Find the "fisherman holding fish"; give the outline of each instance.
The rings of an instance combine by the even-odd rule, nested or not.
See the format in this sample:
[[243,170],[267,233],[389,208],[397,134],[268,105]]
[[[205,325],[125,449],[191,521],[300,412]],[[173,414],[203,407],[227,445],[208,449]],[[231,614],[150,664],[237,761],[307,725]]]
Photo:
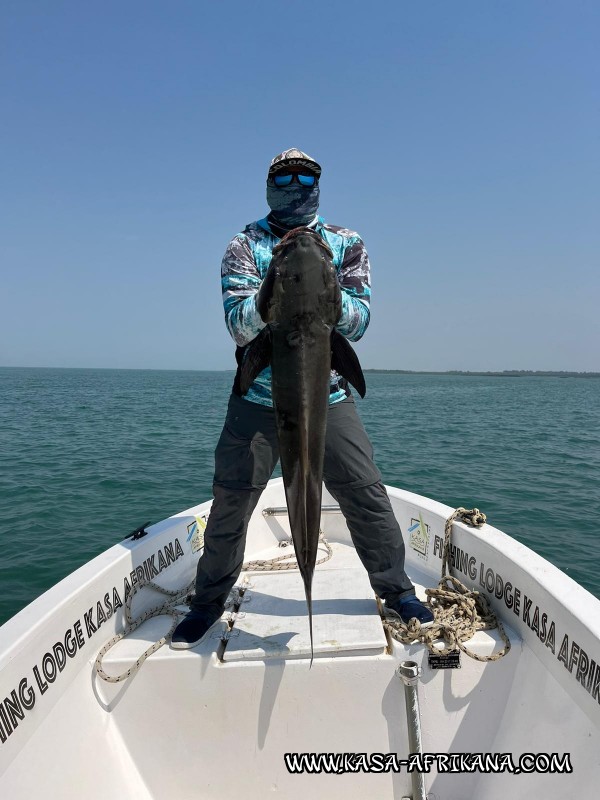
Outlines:
[[222,262],[221,279],[226,325],[236,344],[237,370],[224,427],[215,452],[214,499],[205,532],[204,551],[198,562],[195,593],[188,613],[173,632],[171,646],[177,649],[193,648],[222,615],[229,592],[239,577],[243,562],[247,524],[280,456],[293,540],[311,617],[311,584],[318,542],[322,481],[339,504],[357,552],[368,573],[374,592],[385,601],[385,612],[406,622],[415,617],[423,626],[433,622],[432,612],[415,596],[415,589],[404,569],[405,551],[402,535],[373,456],[373,449],[356,411],[349,382],[364,396],[364,377],[349,342],[361,339],[370,321],[370,266],[365,246],[356,232],[326,223],[318,214],[321,168],[314,159],[293,147],[273,158],[267,176],[267,201],[271,210],[267,217],[249,225],[230,242]]

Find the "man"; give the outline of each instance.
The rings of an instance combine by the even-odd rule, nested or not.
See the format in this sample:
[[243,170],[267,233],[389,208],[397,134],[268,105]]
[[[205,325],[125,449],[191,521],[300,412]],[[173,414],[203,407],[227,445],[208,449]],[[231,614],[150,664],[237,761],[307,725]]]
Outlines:
[[[279,458],[274,409],[272,404],[270,367],[262,371],[243,398],[240,391],[240,368],[247,345],[263,330],[273,277],[269,269],[273,249],[288,230],[306,225],[320,234],[332,250],[342,294],[342,315],[335,329],[353,342],[361,338],[370,323],[370,265],[363,242],[354,231],[327,224],[318,216],[320,165],[309,156],[293,147],[273,158],[267,176],[267,201],[271,211],[267,217],[249,225],[229,243],[222,264],[222,287],[226,326],[236,344],[237,371],[225,424],[215,452],[214,500],[206,529],[204,552],[198,563],[195,594],[190,611],[173,632],[172,647],[182,649],[195,646],[222,614],[228,594],[241,572],[248,522]],[[415,616],[424,626],[433,622],[432,612],[416,598],[414,588],[404,570],[405,545],[379,472],[372,459],[373,450],[355,408],[347,382],[332,371],[323,476],[326,487],[337,500],[344,515],[358,554],[367,571],[374,591],[385,601],[387,611],[400,616],[406,622]]]

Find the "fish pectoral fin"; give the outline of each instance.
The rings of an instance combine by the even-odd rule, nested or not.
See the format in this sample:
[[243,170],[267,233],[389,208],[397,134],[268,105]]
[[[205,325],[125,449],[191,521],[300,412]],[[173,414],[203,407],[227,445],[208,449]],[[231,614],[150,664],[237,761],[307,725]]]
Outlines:
[[364,375],[358,357],[347,339],[338,332],[334,330],[331,336],[331,348],[332,356],[331,367],[350,383],[358,392],[363,399],[366,392],[366,385]]
[[248,346],[241,369],[240,380],[240,388],[242,395],[245,395],[256,378],[264,369],[270,365],[272,349],[270,331],[267,326]]

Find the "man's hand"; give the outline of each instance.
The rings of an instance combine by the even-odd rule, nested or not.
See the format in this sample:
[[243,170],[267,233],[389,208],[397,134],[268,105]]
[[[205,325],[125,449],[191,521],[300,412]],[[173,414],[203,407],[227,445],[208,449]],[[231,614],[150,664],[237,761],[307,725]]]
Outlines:
[[341,318],[342,312],[342,292],[341,288],[335,268],[331,267],[334,272],[336,277],[336,279],[333,284],[333,303],[335,310],[335,320],[334,325],[337,325]]
[[269,317],[270,303],[272,296],[275,279],[278,274],[276,267],[272,261],[262,282],[256,295],[256,306],[262,320],[267,323],[271,321]]

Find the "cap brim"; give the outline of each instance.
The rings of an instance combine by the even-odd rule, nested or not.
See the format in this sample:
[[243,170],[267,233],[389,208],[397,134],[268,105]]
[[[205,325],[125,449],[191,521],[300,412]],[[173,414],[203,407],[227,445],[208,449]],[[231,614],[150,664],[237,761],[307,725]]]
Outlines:
[[268,177],[269,177],[293,166],[295,167],[299,166],[306,169],[318,177],[321,175],[321,167],[317,162],[300,158],[290,158],[278,162],[269,169]]

